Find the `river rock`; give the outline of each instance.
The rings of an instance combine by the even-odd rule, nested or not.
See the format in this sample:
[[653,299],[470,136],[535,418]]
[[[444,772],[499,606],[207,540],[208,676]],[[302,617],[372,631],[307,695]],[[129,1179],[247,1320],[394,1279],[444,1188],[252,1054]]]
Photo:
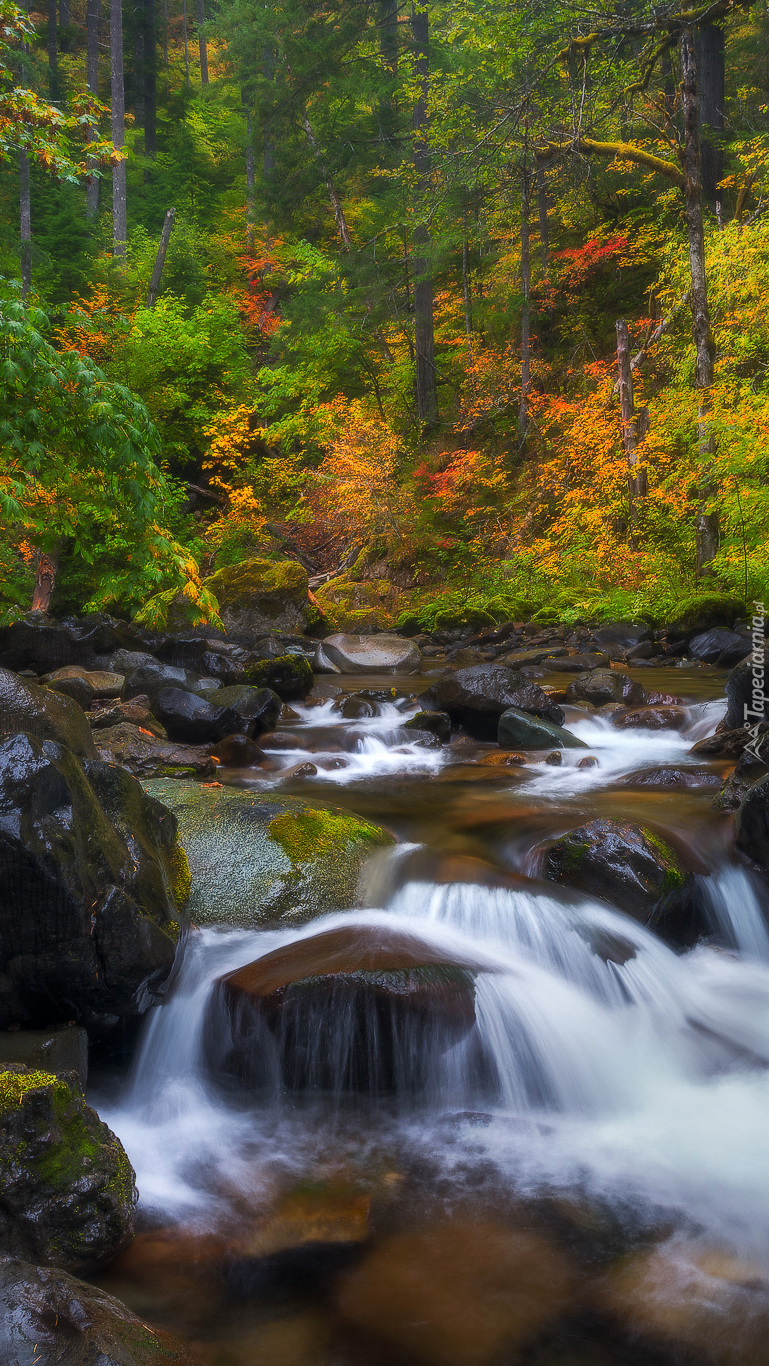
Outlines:
[[111,1260],[131,1238],[137,1196],[133,1170],[118,1139],[86,1103],[73,1075],[66,1078],[18,1066],[0,1073],[0,1242],[5,1252],[77,1272],[89,1272]]
[[560,656],[552,657],[547,660],[548,669],[555,672],[564,672],[581,674],[585,672],[608,668],[609,662],[609,655],[602,652],[594,653],[577,653]]
[[0,629],[0,665],[13,670],[31,669],[40,676],[69,664],[81,664],[87,668],[100,666],[99,661],[121,648],[142,650],[146,648],[142,633],[134,626],[97,613],[81,619],[54,620],[41,613],[30,613],[27,617]]
[[647,623],[641,621],[622,620],[613,622],[607,622],[593,630],[592,635],[598,647],[603,649],[613,658],[623,658],[640,646],[651,646],[652,636],[651,630]]
[[0,1072],[16,1063],[32,1070],[55,1074],[75,1073],[82,1089],[86,1086],[88,1074],[88,1037],[85,1030],[77,1026],[46,1030],[12,1030],[0,1031]]
[[447,713],[439,711],[428,711],[422,710],[404,722],[404,729],[409,730],[427,731],[438,737],[442,743],[448,743],[451,737],[451,719]]
[[157,660],[202,676],[214,678],[223,685],[228,685],[243,682],[245,666],[250,656],[246,648],[219,638],[210,638],[194,632],[183,632],[166,636],[156,648]]
[[0,736],[24,732],[44,740],[51,740],[67,746],[73,753],[88,758],[96,758],[96,752],[89,725],[79,705],[68,697],[20,678],[8,670],[0,668]]
[[371,719],[380,714],[379,704],[375,701],[357,694],[351,694],[338,700],[334,707],[346,720],[354,720]]
[[51,690],[69,698],[77,703],[84,711],[88,711],[95,699],[94,690],[84,677],[75,676],[73,677],[65,678],[58,682],[51,682],[46,684]]
[[302,654],[287,653],[273,658],[249,664],[245,671],[245,677],[247,682],[258,688],[270,688],[284,701],[302,701],[312,689],[314,684],[314,675],[310,663]]
[[538,685],[523,678],[520,673],[496,663],[476,666],[441,676],[420,699],[426,708],[443,711],[449,714],[453,722],[461,724],[475,739],[496,740],[499,719],[506,710],[513,708],[548,720],[559,726],[563,723],[564,713]]
[[688,716],[685,708],[672,705],[660,705],[656,706],[647,706],[613,712],[610,723],[617,729],[628,729],[637,728],[656,731],[666,729],[671,729],[679,732],[685,729],[688,722]]
[[205,581],[205,587],[213,593],[219,605],[220,617],[227,631],[242,639],[251,640],[272,632],[290,632],[303,631],[308,621],[308,573],[298,562],[288,560],[275,562],[256,558],[222,568]]
[[215,746],[211,752],[212,757],[220,766],[236,768],[248,768],[260,766],[266,758],[264,752],[253,739],[245,735],[238,734],[229,736]]
[[112,1295],[63,1271],[39,1266],[4,1256],[0,1260],[0,1356],[5,1366],[194,1366],[193,1359],[185,1347],[160,1330],[154,1330]]
[[421,652],[415,643],[399,636],[385,634],[367,635],[339,633],[326,638],[317,648],[313,667],[318,672],[331,672],[346,674],[409,674],[418,672],[422,661]]
[[750,636],[722,628],[714,628],[692,638],[689,643],[689,653],[693,658],[708,664],[717,664],[721,667],[731,667],[744,658],[751,648]]
[[154,704],[154,712],[165,728],[171,740],[195,744],[213,744],[233,733],[247,733],[251,724],[233,708],[225,706],[216,706],[202,697],[180,688],[164,688],[158,695]]
[[727,701],[727,709],[723,724],[725,728],[734,729],[742,728],[746,723],[751,726],[769,720],[769,685],[766,674],[761,678],[754,678],[754,672],[751,660],[747,659],[735,667],[728,675],[725,686]]
[[655,927],[673,914],[673,908],[677,908],[687,886],[688,876],[677,853],[651,829],[630,822],[603,818],[591,821],[544,846],[544,877],[589,895],[604,899],[644,924]]
[[142,726],[122,722],[114,726],[95,730],[94,737],[98,756],[103,762],[120,765],[137,778],[165,777],[206,779],[214,776],[215,766],[208,746],[186,745],[159,738],[150,733]]
[[522,748],[532,750],[551,749],[554,745],[559,748],[587,748],[586,744],[567,730],[550,722],[533,716],[516,708],[509,708],[500,716],[498,728],[498,742],[501,748],[508,749]]
[[19,734],[0,741],[0,1028],[15,1024],[37,1027],[77,1020],[92,1029],[145,1010],[171,969],[182,930],[186,882],[186,859],[176,843],[176,822],[170,812],[145,795],[137,781],[123,769],[95,760],[81,761],[63,746]]
[[143,665],[127,674],[121,692],[121,699],[129,700],[139,695],[148,697],[152,706],[159,693],[165,689],[184,689],[190,692],[196,691],[200,685],[200,676],[184,669],[155,661],[150,664]]
[[215,1074],[223,1073],[252,1088],[279,1082],[293,1090],[316,1089],[375,1092],[418,1088],[429,1076],[429,1062],[466,1035],[475,1023],[474,974],[478,966],[405,933],[380,926],[358,925],[331,930],[295,941],[219,979],[212,996],[205,1029],[209,1062]]
[[683,638],[687,640],[715,628],[731,628],[737,620],[745,615],[746,608],[744,601],[731,595],[718,593],[700,593],[692,596],[683,602],[676,617],[670,624],[666,633],[669,639]]
[[606,668],[597,668],[581,674],[568,685],[566,694],[569,701],[574,702],[585,701],[597,707],[611,702],[624,703],[628,705],[640,705],[646,700],[646,694],[644,688],[627,674],[620,671]]
[[432,1366],[480,1366],[536,1360],[527,1350],[542,1334],[555,1333],[561,1316],[580,1309],[580,1279],[565,1253],[550,1238],[531,1228],[511,1226],[501,1220],[466,1217],[440,1220],[384,1237],[358,1266],[345,1273],[339,1283],[337,1305],[343,1318],[376,1339],[378,1361],[414,1361]]
[[165,779],[145,783],[147,791],[171,808],[179,821],[179,838],[188,857],[192,880],[189,912],[196,923],[262,928],[304,923],[322,913],[356,904],[359,875],[370,852],[393,841],[381,828],[344,811],[313,806],[302,799],[260,794],[233,788],[208,787]]
[[626,775],[622,781],[623,786],[638,788],[649,788],[661,790],[695,791],[709,788],[716,789],[721,788],[722,780],[718,775],[702,769],[655,768],[639,769]]
[[93,697],[97,699],[116,698],[120,696],[125,679],[124,675],[116,672],[104,670],[88,670],[78,665],[67,665],[44,677],[41,681],[51,686],[64,683],[73,680],[81,680],[87,684],[92,691]]
[[519,648],[497,656],[498,663],[514,669],[537,665],[568,654],[567,646],[554,645],[550,646],[546,645],[538,648]]
[[236,684],[229,687],[206,691],[204,695],[206,700],[215,707],[231,708],[248,724],[237,732],[253,737],[272,730],[277,723],[281,709],[281,699],[270,687],[258,687],[247,684]]
[[706,758],[737,759],[741,756],[751,739],[750,733],[742,727],[732,729],[717,729],[713,735],[705,737],[693,745],[690,752],[694,755]]
[[769,871],[769,776],[761,778],[749,788],[738,808],[735,825],[735,834],[737,846],[750,858],[763,869]]

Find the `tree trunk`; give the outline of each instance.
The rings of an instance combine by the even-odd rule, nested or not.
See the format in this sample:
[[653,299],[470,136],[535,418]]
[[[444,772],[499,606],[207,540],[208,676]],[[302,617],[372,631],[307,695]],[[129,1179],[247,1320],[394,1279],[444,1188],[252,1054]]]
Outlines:
[[521,325],[521,391],[519,409],[518,431],[520,446],[525,444],[528,422],[528,398],[530,386],[531,351],[531,323],[530,300],[531,278],[530,255],[530,200],[529,167],[525,162],[523,170],[521,221],[521,276],[522,298]]
[[175,208],[171,208],[166,213],[158,250],[152,274],[147,299],[147,307],[153,309],[160,294],[161,279],[176,212]]
[[697,74],[693,31],[688,26],[681,31],[680,44],[683,80],[685,203],[691,276],[690,294],[696,355],[695,384],[698,392],[699,505],[696,520],[696,571],[698,579],[712,573],[710,566],[719,546],[719,514],[708,507],[714,494],[712,467],[715,444],[710,422],[716,351],[709,313],[700,173]]
[[52,100],[58,99],[59,91],[58,53],[57,28],[57,5],[56,0],[49,0],[48,7],[48,62],[49,92]]
[[[426,226],[420,225],[414,230],[413,280],[415,349],[416,353],[416,401],[418,418],[422,424],[434,423],[438,418],[437,379],[435,364],[434,316],[434,287],[430,254],[430,236]],[[420,93],[413,111],[412,124],[414,134],[413,158],[424,200],[429,185],[430,165],[430,150],[425,134],[428,119],[427,104],[429,80],[429,15],[426,9],[419,10],[413,7],[411,19],[415,59],[415,73],[418,77]]]
[[[112,141],[117,149],[123,150],[125,138],[125,113],[121,0],[110,0],[111,115],[111,127]],[[113,206],[113,254],[115,258],[125,259],[127,238],[127,208],[126,163],[122,159],[113,167],[112,176]]]
[[547,184],[543,164],[537,163],[537,196],[540,248],[541,261],[544,279],[549,278],[549,269],[550,263],[548,201]]
[[[380,53],[385,66],[394,82],[398,72],[398,0],[379,0]],[[379,112],[380,132],[383,143],[394,147],[396,131],[396,109],[392,90],[388,90],[379,101]]]
[[207,86],[209,82],[207,44],[205,29],[205,0],[196,0],[196,8],[200,61],[201,86]]
[[19,159],[20,193],[20,244],[22,299],[26,300],[31,289],[32,279],[32,249],[30,164],[28,154],[22,150]]
[[[99,54],[99,31],[101,0],[87,0],[86,19],[86,77],[89,91],[98,98]],[[86,213],[89,218],[94,218],[98,212],[100,188],[100,179],[94,172],[96,166],[92,158],[88,162],[91,172],[86,185]],[[98,140],[98,130],[94,124],[91,140]]]
[[163,0],[162,7],[163,29],[163,65],[165,70],[168,70],[169,64],[168,37],[168,21],[169,17],[168,10],[168,0]]
[[70,5],[69,0],[60,0],[59,9],[60,24],[63,28],[69,26],[70,22]]
[[469,339],[472,334],[472,303],[469,264],[469,247],[466,210],[463,211],[462,260],[462,276],[465,328],[466,334]]
[[646,470],[638,468],[638,423],[635,407],[628,327],[624,319],[616,322],[618,379],[621,413],[623,443],[628,467],[629,527],[631,547],[637,548],[640,505],[647,492]]
[[253,136],[251,114],[245,110],[247,136],[245,152],[246,188],[246,246],[247,252],[252,253],[254,249],[255,237],[255,160],[253,144]]
[[725,48],[723,28],[717,24],[703,24],[697,30],[696,58],[697,64],[699,116],[701,132],[700,164],[703,196],[720,219],[720,192],[717,187],[724,174],[724,158],[721,140],[724,129],[725,89]]
[[326,167],[320,147],[305,109],[301,113],[301,121],[315,160],[326,185],[340,237],[345,251],[349,252],[353,249],[351,239],[342,203],[333,181]]
[[143,12],[144,0],[139,0],[133,7],[133,70],[129,74],[129,102],[133,105],[135,127],[144,128],[145,120],[145,84],[144,77],[145,55]]
[[31,605],[31,611],[47,613],[53,592],[58,566],[58,553],[48,554],[40,552],[37,557],[37,569],[36,578]]
[[[272,175],[275,169],[275,151],[271,133],[266,125],[263,131],[263,171],[266,178]],[[262,52],[262,74],[265,80],[274,81],[275,64],[273,48],[269,45],[265,45]]]
[[157,150],[157,59],[156,36],[156,15],[155,0],[143,0],[141,15],[143,34],[143,72],[144,136],[144,151],[146,156],[154,158]]

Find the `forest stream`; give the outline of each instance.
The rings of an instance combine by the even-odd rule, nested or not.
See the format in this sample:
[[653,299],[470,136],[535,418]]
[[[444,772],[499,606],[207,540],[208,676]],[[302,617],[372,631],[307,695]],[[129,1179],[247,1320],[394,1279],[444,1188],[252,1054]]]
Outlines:
[[[369,1363],[613,1366],[703,1360],[714,1344],[718,1361],[765,1362],[769,1209],[765,1135],[769,1118],[769,941],[757,878],[729,854],[729,817],[713,807],[713,786],[726,765],[690,753],[724,716],[723,671],[643,669],[643,684],[672,687],[687,711],[682,730],[616,730],[607,718],[570,705],[565,726],[588,747],[561,750],[561,761],[501,764],[497,746],[468,739],[434,750],[403,742],[402,724],[418,710],[419,679],[340,677],[340,686],[378,700],[368,719],[343,719],[333,699],[295,705],[269,769],[218,769],[221,784],[258,791],[301,792],[385,824],[398,842],[373,854],[364,871],[360,907],[281,931],[208,926],[192,932],[165,998],[150,1014],[129,1076],[94,1075],[92,1101],[121,1139],[136,1170],[140,1197],[139,1235],[98,1282],[180,1339],[209,1366],[357,1366]],[[214,983],[224,974],[327,931],[355,928],[418,941],[472,977],[475,1019],[459,1027],[449,1008],[432,1030],[375,1014],[355,1025],[343,1000],[296,1014],[283,1041],[284,1061],[266,1056],[251,1089],[224,1086],[213,1062],[225,1048]],[[648,823],[684,853],[709,931],[692,949],[678,951],[616,905],[543,881],[541,847],[577,823],[604,816]],[[635,776],[673,768],[690,780],[686,790],[643,785]],[[349,1054],[356,1028],[365,1034],[366,1074]],[[311,760],[315,774],[282,777]]]

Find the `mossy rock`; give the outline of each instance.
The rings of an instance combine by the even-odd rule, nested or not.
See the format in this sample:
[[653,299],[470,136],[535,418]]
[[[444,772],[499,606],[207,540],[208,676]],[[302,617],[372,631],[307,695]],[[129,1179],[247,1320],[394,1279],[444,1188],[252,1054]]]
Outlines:
[[76,1272],[89,1272],[111,1260],[131,1239],[137,1194],[133,1169],[119,1140],[86,1104],[73,1073],[69,1078],[16,1066],[0,1073],[0,1243],[5,1251]]
[[222,568],[205,581],[205,586],[218,601],[221,619],[227,631],[248,638],[276,632],[302,632],[308,623],[308,574],[302,566],[293,560],[272,561],[258,558]]
[[452,631],[467,627],[478,630],[495,626],[495,619],[485,608],[469,606],[457,609],[447,608],[440,611],[434,617],[434,630],[438,632]]
[[352,572],[333,579],[315,590],[315,597],[328,622],[338,631],[352,633],[391,629],[398,619],[402,594],[388,579],[359,581]]
[[537,624],[548,625],[557,625],[561,620],[562,613],[558,608],[552,607],[542,607],[532,615],[531,621]]
[[72,699],[54,690],[30,682],[5,669],[0,667],[0,735],[24,733],[35,736],[41,740],[52,740],[63,744],[73,753],[84,758],[96,758],[96,752],[90,726],[80,706]]
[[684,600],[680,605],[675,618],[670,624],[669,633],[674,636],[692,636],[717,627],[731,628],[737,620],[745,616],[747,609],[744,601],[732,595],[721,593],[698,593]]
[[344,810],[313,806],[302,799],[259,794],[232,788],[214,788],[171,780],[151,780],[144,785],[149,793],[170,807],[179,822],[179,836],[187,855],[192,880],[189,909],[195,923],[261,928],[304,923],[328,911],[356,905],[360,873],[369,855],[377,848],[392,844],[392,837],[380,828]]
[[260,688],[265,687],[272,689],[284,701],[303,700],[313,687],[315,679],[311,665],[303,655],[295,654],[286,654],[260,661],[247,667],[245,674],[246,680],[249,685]]

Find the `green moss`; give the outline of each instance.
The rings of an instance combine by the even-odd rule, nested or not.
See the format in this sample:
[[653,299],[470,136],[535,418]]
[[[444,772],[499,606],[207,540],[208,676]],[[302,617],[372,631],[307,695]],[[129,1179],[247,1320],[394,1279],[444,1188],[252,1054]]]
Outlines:
[[180,910],[184,908],[189,897],[191,886],[191,874],[186,853],[181,845],[177,841],[169,857],[172,880],[171,889],[175,901]]
[[332,580],[315,591],[315,597],[321,610],[337,630],[356,632],[377,629],[391,628],[396,621],[401,600],[401,594],[388,579],[377,579],[360,582],[353,572]]
[[297,601],[297,605],[304,605],[308,589],[308,574],[300,564],[292,560],[274,561],[258,558],[244,561],[232,566],[225,566],[205,581],[205,587],[215,595],[221,609],[247,606],[251,600],[258,597],[261,607],[267,609],[268,603],[264,600],[274,596],[282,602],[287,598]]
[[682,632],[708,629],[716,627],[731,627],[737,619],[747,614],[744,601],[732,595],[720,593],[699,593],[684,599],[680,604],[675,614],[674,627]]
[[575,841],[568,836],[556,845],[557,854],[561,872],[566,873],[576,872],[587,855],[591,847],[589,841]]
[[270,687],[285,701],[299,700],[305,697],[314,685],[314,677],[310,662],[301,654],[285,654],[250,665],[246,670],[246,680],[249,685],[256,687]]
[[367,842],[379,845],[391,843],[391,837],[377,826],[344,812],[319,809],[311,809],[301,812],[284,812],[273,818],[268,827],[270,836],[278,843],[292,863],[303,862],[330,854],[341,846]]
[[0,1113],[8,1107],[20,1105],[27,1094],[42,1087],[61,1088],[66,1095],[70,1094],[68,1086],[53,1074],[40,1071],[2,1071],[0,1075]]

